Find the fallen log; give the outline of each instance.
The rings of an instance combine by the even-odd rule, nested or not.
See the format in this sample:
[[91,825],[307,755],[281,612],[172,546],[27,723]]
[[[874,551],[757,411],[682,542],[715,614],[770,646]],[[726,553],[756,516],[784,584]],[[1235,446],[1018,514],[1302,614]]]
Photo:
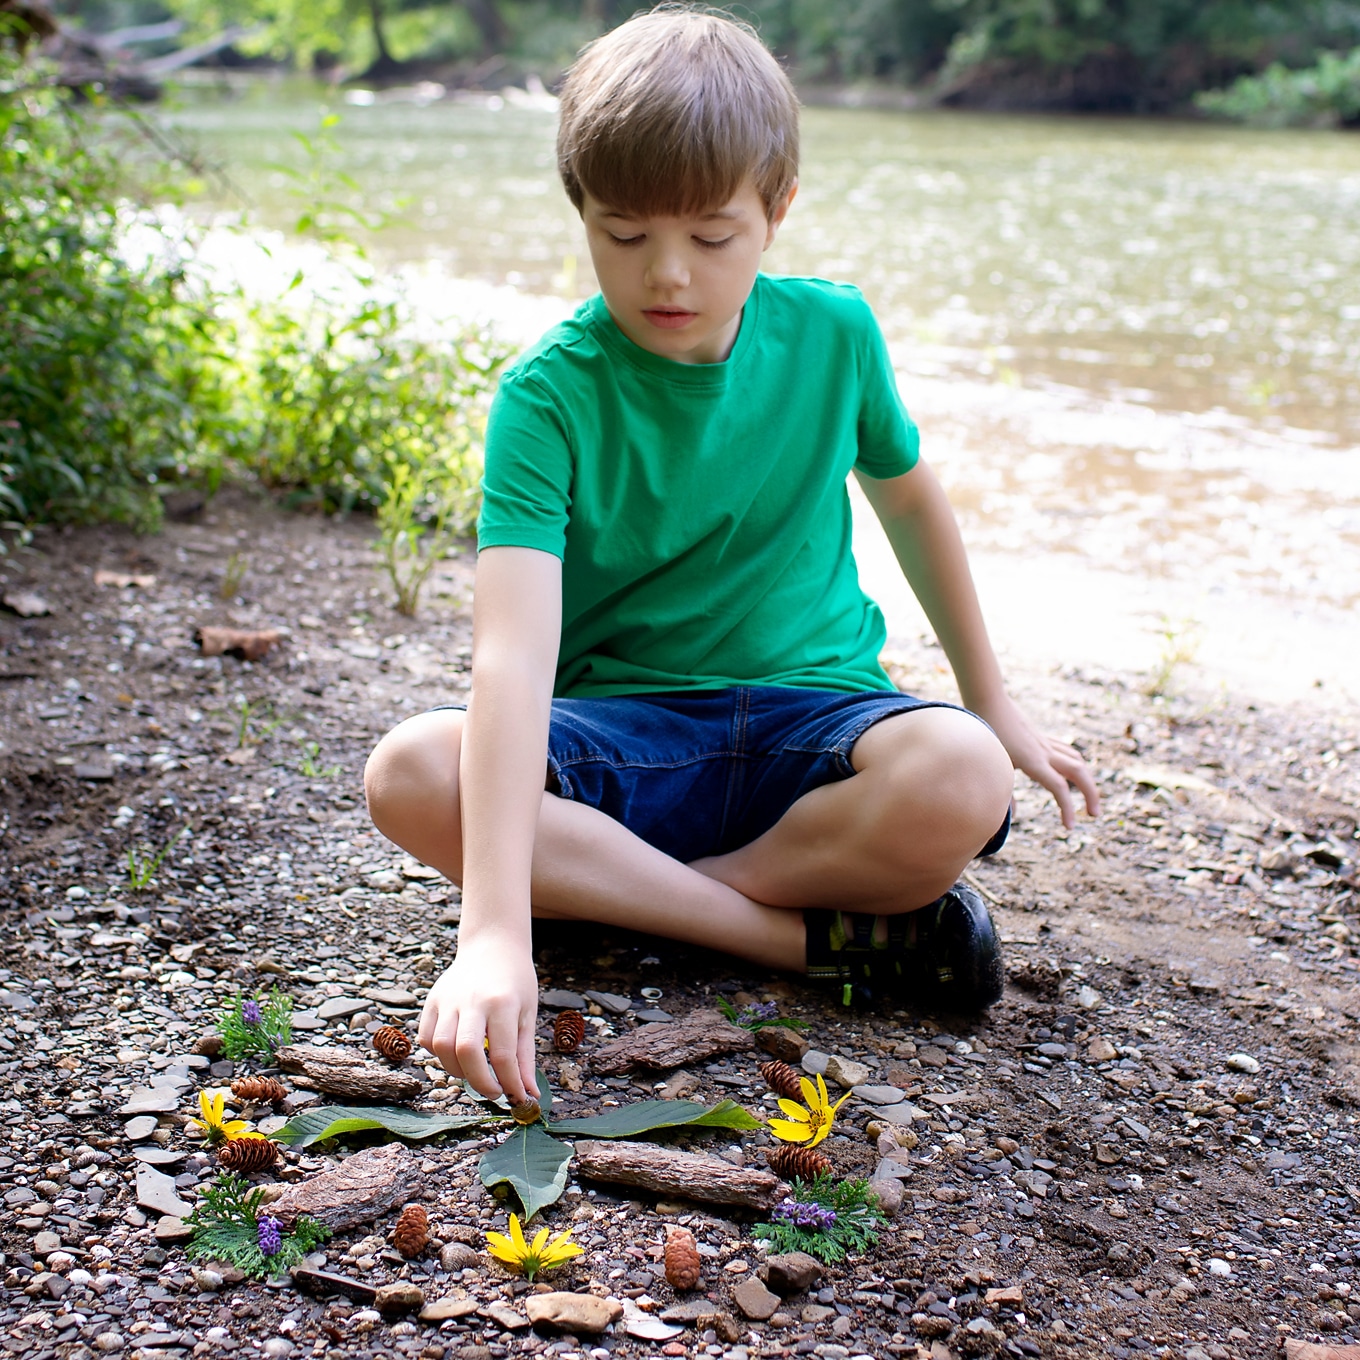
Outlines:
[[751,1031],[732,1024],[715,1010],[697,1010],[680,1020],[643,1026],[634,1032],[597,1050],[591,1059],[592,1070],[605,1075],[617,1075],[635,1067],[659,1070],[674,1068],[722,1054],[752,1050],[756,1045]]
[[655,1194],[768,1211],[782,1198],[787,1188],[774,1173],[752,1167],[738,1167],[719,1157],[680,1151],[649,1144],[600,1141],[581,1141],[575,1145],[576,1173],[583,1178],[649,1190]]
[[402,1143],[393,1143],[356,1152],[332,1169],[316,1175],[298,1185],[290,1187],[271,1203],[269,1213],[290,1226],[299,1214],[305,1214],[338,1231],[374,1220],[421,1194],[424,1178],[415,1155]]
[[393,1069],[368,1062],[349,1049],[292,1045],[277,1050],[276,1061],[284,1071],[295,1075],[294,1085],[349,1099],[405,1101],[417,1096],[423,1088],[421,1080],[411,1072]]

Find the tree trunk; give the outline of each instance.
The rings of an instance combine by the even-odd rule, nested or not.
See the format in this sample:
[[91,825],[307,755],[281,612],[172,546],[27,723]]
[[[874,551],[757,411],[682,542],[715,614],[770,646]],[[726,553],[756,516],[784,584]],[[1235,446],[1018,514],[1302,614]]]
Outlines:
[[379,69],[391,67],[395,65],[386,41],[383,15],[382,0],[368,0],[368,6],[372,33],[377,50],[378,56],[374,66]]
[[503,50],[507,39],[507,31],[503,18],[497,8],[494,0],[462,0],[462,4],[475,24],[481,36],[483,50],[486,55],[496,54]]

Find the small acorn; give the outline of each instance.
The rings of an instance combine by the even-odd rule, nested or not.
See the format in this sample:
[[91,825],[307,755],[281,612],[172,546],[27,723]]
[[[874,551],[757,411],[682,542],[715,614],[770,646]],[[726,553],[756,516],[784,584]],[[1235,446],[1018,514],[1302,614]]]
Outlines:
[[557,1015],[553,1027],[553,1041],[555,1049],[560,1053],[568,1054],[576,1051],[585,1036],[585,1019],[577,1010],[564,1010]]
[[832,1164],[829,1158],[813,1149],[795,1145],[782,1145],[775,1148],[764,1150],[765,1159],[773,1172],[785,1180],[799,1179],[805,1182],[810,1182],[832,1171]]
[[411,1054],[413,1046],[411,1040],[400,1027],[392,1025],[385,1025],[378,1029],[372,1036],[373,1047],[383,1058],[392,1063],[401,1063]]
[[404,1258],[411,1259],[419,1255],[429,1243],[429,1228],[427,1211],[419,1204],[411,1203],[402,1209],[392,1234],[393,1245]]
[[247,1174],[268,1168],[277,1161],[279,1153],[278,1145],[270,1139],[262,1137],[237,1137],[229,1140],[218,1150],[217,1159],[219,1167],[223,1169]]
[[277,1079],[265,1077],[243,1077],[232,1080],[230,1089],[235,1096],[242,1100],[251,1102],[275,1104],[285,1099],[288,1094],[287,1088]]
[[781,1061],[774,1059],[758,1064],[758,1069],[768,1086],[780,1096],[800,1102],[804,1099],[801,1087],[801,1078],[799,1073],[789,1065]]
[[698,1286],[701,1274],[702,1263],[693,1233],[688,1229],[668,1224],[666,1228],[666,1239],[664,1255],[665,1279],[676,1290],[692,1290]]

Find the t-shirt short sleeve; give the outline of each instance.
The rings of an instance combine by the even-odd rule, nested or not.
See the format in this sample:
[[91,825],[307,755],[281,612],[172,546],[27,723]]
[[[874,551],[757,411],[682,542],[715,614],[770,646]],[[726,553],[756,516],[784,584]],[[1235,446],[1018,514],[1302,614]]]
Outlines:
[[864,309],[863,349],[861,362],[862,388],[857,430],[859,451],[855,464],[857,470],[872,478],[882,480],[902,475],[914,467],[919,457],[919,430],[902,403],[887,345],[876,320],[866,302]]
[[530,375],[512,371],[503,378],[489,415],[486,442],[482,505],[477,524],[478,549],[495,546],[530,547],[563,557],[570,506],[573,459],[569,431],[552,393]]

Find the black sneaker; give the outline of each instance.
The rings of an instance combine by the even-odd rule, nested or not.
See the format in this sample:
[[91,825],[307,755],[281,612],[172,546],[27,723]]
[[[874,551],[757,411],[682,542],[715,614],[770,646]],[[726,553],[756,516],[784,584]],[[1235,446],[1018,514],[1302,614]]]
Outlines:
[[887,999],[962,1013],[982,1011],[1000,999],[1005,985],[999,937],[981,895],[962,881],[936,901],[916,911],[887,917],[887,940],[874,941],[874,916],[823,910],[806,910],[808,978],[838,986],[844,1005],[870,1005]]

